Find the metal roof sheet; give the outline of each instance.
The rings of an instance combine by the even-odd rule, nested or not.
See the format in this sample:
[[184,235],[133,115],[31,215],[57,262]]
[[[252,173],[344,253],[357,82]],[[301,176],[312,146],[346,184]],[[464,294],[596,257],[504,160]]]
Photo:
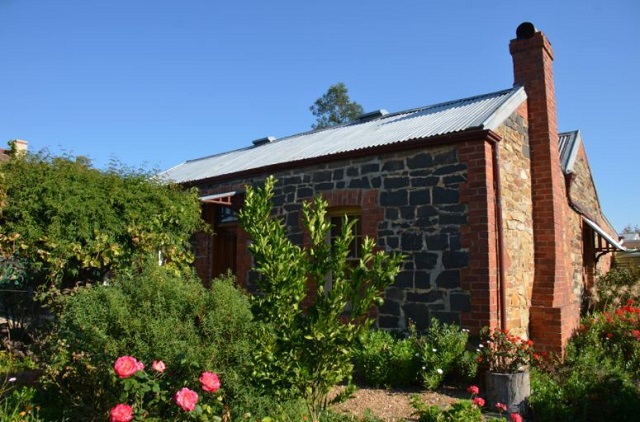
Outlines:
[[167,170],[160,174],[164,179],[180,183],[205,179],[278,164],[322,157],[330,155],[405,142],[414,139],[422,139],[474,129],[496,129],[527,98],[524,89],[517,86],[511,89],[385,115],[365,122],[355,122],[324,129],[302,133],[266,143],[188,161]]

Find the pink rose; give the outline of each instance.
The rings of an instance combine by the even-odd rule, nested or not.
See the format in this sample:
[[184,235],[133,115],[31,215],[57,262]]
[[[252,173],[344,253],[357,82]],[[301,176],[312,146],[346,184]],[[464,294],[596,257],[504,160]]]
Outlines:
[[127,378],[134,374],[138,371],[144,369],[144,364],[138,361],[134,358],[130,356],[122,356],[117,359],[114,365],[114,369],[117,375],[121,378]]
[[189,412],[194,410],[198,399],[198,394],[195,392],[185,387],[176,393],[175,398],[177,405],[181,407],[185,411]]
[[110,412],[111,422],[130,422],[133,418],[133,411],[132,407],[126,404],[119,404],[112,408]]
[[479,388],[477,386],[473,385],[466,390],[470,393],[475,395],[479,394]]
[[157,372],[162,373],[165,371],[166,367],[163,361],[156,361],[154,360],[152,364],[152,369],[156,371]]
[[480,397],[477,397],[473,399],[473,404],[478,406],[479,407],[483,407],[485,403],[485,401],[484,399]]
[[203,372],[199,379],[203,390],[214,393],[220,388],[221,384],[217,374],[209,372]]
[[506,412],[507,408],[507,406],[505,404],[501,403],[496,403],[495,405],[496,409],[500,410],[502,412]]
[[510,418],[511,422],[523,422],[523,420],[522,416],[517,413],[512,413],[510,416]]

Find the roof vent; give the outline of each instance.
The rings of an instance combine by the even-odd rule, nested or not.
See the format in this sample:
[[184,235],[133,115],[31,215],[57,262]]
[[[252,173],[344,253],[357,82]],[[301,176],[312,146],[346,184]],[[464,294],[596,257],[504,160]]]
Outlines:
[[357,121],[360,122],[365,122],[373,120],[387,115],[390,113],[385,109],[380,109],[371,112],[365,113],[359,116],[358,115]]
[[252,141],[253,145],[255,146],[259,146],[265,144],[274,142],[276,139],[276,138],[272,136],[267,136],[269,137],[260,138]]

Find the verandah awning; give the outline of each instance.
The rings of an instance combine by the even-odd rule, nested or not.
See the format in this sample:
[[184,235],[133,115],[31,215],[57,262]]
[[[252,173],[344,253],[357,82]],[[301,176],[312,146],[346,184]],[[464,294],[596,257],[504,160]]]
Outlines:
[[200,201],[204,203],[209,203],[219,205],[225,205],[230,206],[232,203],[232,197],[239,193],[238,191],[231,191],[229,192],[221,193],[199,197]]
[[595,233],[595,248],[596,252],[607,252],[620,251],[624,251],[627,249],[620,242],[615,240],[607,233],[596,223],[586,217],[582,216],[583,221],[593,229]]

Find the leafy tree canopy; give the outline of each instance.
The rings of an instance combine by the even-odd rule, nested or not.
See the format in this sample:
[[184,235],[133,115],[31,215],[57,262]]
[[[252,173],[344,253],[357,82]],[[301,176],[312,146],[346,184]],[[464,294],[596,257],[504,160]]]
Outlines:
[[7,162],[0,164],[0,190],[4,195],[0,220],[0,256],[9,257],[28,263],[32,287],[66,288],[79,282],[102,281],[105,276],[152,254],[163,259],[175,270],[183,269],[192,261],[189,240],[191,234],[203,227],[197,193],[162,183],[149,172],[133,170],[115,162],[105,171],[93,168],[86,157],[54,156],[45,151],[34,154],[15,155]]
[[313,115],[317,117],[316,123],[312,125],[312,129],[319,129],[333,126],[344,123],[347,123],[354,120],[363,113],[363,107],[356,102],[350,101],[347,88],[344,83],[340,82],[331,86],[323,96],[317,99],[310,109]]

